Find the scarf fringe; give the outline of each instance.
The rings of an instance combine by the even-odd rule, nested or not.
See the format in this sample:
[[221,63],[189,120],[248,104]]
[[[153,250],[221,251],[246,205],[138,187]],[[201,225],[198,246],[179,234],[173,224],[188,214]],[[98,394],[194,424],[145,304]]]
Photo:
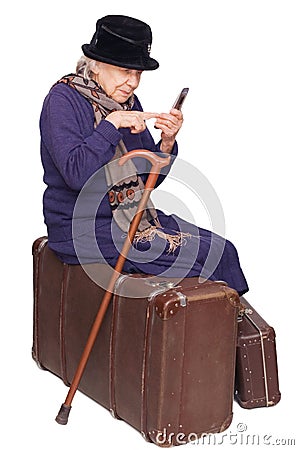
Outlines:
[[142,231],[137,231],[134,238],[134,244],[140,243],[150,242],[154,240],[156,236],[158,236],[163,239],[167,241],[169,245],[169,249],[167,251],[168,254],[174,252],[177,248],[182,246],[186,244],[188,238],[192,236],[190,233],[178,232],[174,235],[164,232],[156,226],[152,226]]

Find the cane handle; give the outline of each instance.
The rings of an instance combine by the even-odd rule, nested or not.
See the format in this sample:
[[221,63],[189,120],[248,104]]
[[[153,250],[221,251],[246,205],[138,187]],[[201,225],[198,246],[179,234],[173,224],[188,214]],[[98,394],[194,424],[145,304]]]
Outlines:
[[136,157],[142,157],[148,160],[152,163],[152,167],[151,172],[154,173],[159,173],[162,167],[169,165],[171,158],[169,154],[167,157],[162,157],[151,151],[143,149],[137,149],[129,152],[122,156],[119,160],[119,165],[122,165],[121,166],[126,163],[129,159]]

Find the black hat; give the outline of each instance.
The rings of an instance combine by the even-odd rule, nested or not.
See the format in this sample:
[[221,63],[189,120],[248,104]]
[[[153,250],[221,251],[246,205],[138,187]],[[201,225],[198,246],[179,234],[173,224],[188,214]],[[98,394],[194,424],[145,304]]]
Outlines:
[[152,38],[151,28],[145,23],[139,20],[127,16],[117,15],[109,15],[97,20],[96,29],[90,44],[84,44],[82,48],[84,55],[92,59],[121,67],[139,70],[154,70],[159,67],[159,63],[154,59],[150,57]]

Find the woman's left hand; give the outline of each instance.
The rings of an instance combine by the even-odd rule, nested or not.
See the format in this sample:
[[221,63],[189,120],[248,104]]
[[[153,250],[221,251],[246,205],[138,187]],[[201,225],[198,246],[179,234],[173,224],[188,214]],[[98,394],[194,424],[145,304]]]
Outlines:
[[176,136],[180,129],[183,123],[183,117],[182,112],[176,109],[172,109],[169,113],[161,113],[157,119],[154,126],[162,131],[161,136],[162,141],[160,147],[161,151],[165,153],[171,153],[175,140]]

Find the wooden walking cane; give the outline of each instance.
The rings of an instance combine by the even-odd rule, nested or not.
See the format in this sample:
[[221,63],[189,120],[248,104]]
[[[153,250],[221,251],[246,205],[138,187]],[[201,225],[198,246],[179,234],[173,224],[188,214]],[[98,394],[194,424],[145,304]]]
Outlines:
[[148,150],[134,150],[127,153],[119,159],[119,164],[122,165],[131,158],[136,157],[143,157],[149,160],[152,164],[151,170],[149,174],[145,185],[144,192],[137,207],[137,211],[132,221],[121,252],[119,256],[101,304],[92,327],[83,352],[65,401],[62,405],[56,418],[56,422],[63,425],[67,424],[69,415],[71,408],[71,404],[80,382],[100,328],[106,311],[112,297],[115,284],[122,270],[132,243],[151,193],[154,188],[161,169],[170,163],[170,156],[166,157],[161,157],[154,153]]

